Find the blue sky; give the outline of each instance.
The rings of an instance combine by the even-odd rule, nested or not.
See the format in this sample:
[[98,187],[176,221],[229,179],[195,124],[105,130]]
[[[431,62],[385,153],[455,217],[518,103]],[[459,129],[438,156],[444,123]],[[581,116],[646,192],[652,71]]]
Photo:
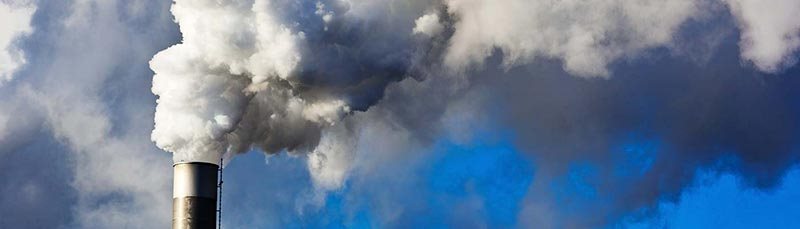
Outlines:
[[744,186],[737,176],[727,174],[708,176],[697,181],[698,185],[682,193],[678,203],[662,203],[657,206],[659,215],[654,218],[635,223],[621,223],[615,226],[626,228],[762,228],[795,228],[798,224],[797,206],[790,204],[798,198],[798,180],[800,175],[797,169],[793,169],[784,178],[781,185],[772,190],[758,190]]
[[[308,203],[299,210],[296,205],[313,198],[313,190],[301,159],[283,154],[267,157],[258,153],[250,153],[238,158],[224,173],[223,225],[236,226],[277,227],[372,228],[383,226],[380,218],[373,215],[373,208],[380,208],[381,195],[370,195],[362,190],[379,186],[402,190],[415,190],[411,192],[403,191],[392,197],[405,204],[403,208],[415,209],[414,219],[391,225],[402,227],[447,228],[483,225],[495,228],[519,227],[517,217],[521,208],[520,204],[532,181],[535,169],[528,158],[516,150],[508,141],[508,134],[497,134],[487,138],[479,138],[467,144],[457,144],[444,139],[435,145],[432,160],[410,170],[414,180],[400,185],[389,179],[374,184],[353,182],[325,197],[321,206]],[[800,169],[791,169],[777,186],[766,191],[747,186],[738,176],[726,173],[702,171],[691,187],[684,190],[678,199],[659,203],[645,215],[640,211],[613,220],[605,228],[793,228],[800,224],[799,209],[795,202],[800,199]],[[591,164],[581,163],[573,167],[568,175],[550,188],[558,189],[558,195],[580,196],[583,201],[597,201],[587,177],[595,176]],[[640,172],[647,160],[638,156],[624,165]],[[649,143],[643,143],[642,150],[654,149]],[[582,209],[567,207],[568,212]],[[457,214],[469,214],[468,220]],[[275,176],[262,176],[258,174],[272,174]],[[625,153],[632,149],[626,146]],[[273,206],[266,209],[262,206]]]
[[[388,197],[395,203],[406,203],[396,207],[408,210],[401,222],[389,222],[395,226],[434,227],[453,227],[483,224],[499,227],[512,227],[516,225],[516,216],[520,208],[520,203],[530,183],[534,171],[529,160],[514,150],[500,135],[491,137],[495,141],[478,141],[463,145],[450,142],[445,139],[433,146],[432,152],[424,152],[436,155],[405,170],[405,174],[371,174],[378,177],[405,176],[410,178],[401,182],[392,179],[370,180],[366,182],[348,182],[342,189],[325,196],[320,203],[313,203],[314,193],[302,159],[282,154],[265,158],[262,154],[254,153],[243,155],[224,171],[225,191],[224,206],[232,206],[223,210],[225,215],[231,214],[230,221],[223,221],[232,225],[248,225],[252,222],[260,222],[268,226],[291,225],[297,227],[372,228],[386,223],[382,217],[371,215],[382,213],[371,208],[384,208],[380,202],[387,191],[398,190],[396,196]],[[248,213],[265,205],[273,205],[279,212]],[[273,177],[264,177],[249,175],[249,174],[277,174]],[[474,221],[466,221],[462,214],[472,216]],[[409,163],[409,161],[399,161],[396,163]],[[258,218],[272,219],[262,221]],[[379,187],[389,189],[381,191]],[[388,170],[384,173],[393,173]]]
[[800,8],[798,1],[703,0],[581,1],[354,1],[332,0],[309,1],[13,0],[0,2],[0,194],[0,228],[165,228],[171,223],[172,160],[204,160],[225,152],[234,157],[225,167],[221,225],[228,228],[800,228],[800,92],[800,21],[794,19]]

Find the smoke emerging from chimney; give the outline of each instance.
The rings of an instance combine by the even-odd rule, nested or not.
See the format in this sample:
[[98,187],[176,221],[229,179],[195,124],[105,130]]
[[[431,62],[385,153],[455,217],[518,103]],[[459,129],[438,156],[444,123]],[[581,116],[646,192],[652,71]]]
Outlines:
[[249,150],[253,146],[270,153],[286,150],[291,153],[312,151],[319,143],[322,130],[334,124],[353,111],[364,111],[381,98],[387,84],[403,79],[412,61],[412,40],[406,36],[395,36],[395,31],[411,30],[387,25],[393,16],[373,15],[376,11],[367,5],[355,10],[348,2],[307,3],[257,0],[253,1],[176,1],[171,9],[183,35],[183,42],[157,54],[150,63],[154,73],[152,92],[159,96],[152,138],[160,148],[174,153],[174,161],[199,161],[216,163],[224,152],[233,154]]
[[[604,1],[450,0],[435,1],[349,0],[312,1],[263,0],[223,1],[211,0],[176,0],[171,9],[183,37],[182,42],[156,54],[149,64],[154,73],[152,92],[158,96],[152,140],[161,148],[174,154],[175,162],[218,162],[220,157],[228,157],[256,148],[270,154],[285,151],[295,154],[311,153],[309,167],[316,182],[327,188],[335,188],[345,179],[352,155],[337,151],[354,151],[353,126],[381,117],[413,133],[432,126],[424,124],[446,110],[449,101],[476,83],[490,81],[486,87],[498,87],[532,94],[526,85],[508,85],[484,75],[487,65],[493,63],[506,72],[517,67],[529,67],[541,62],[556,62],[570,76],[614,78],[614,63],[635,60],[655,49],[685,52],[684,42],[675,40],[689,24],[715,23],[723,16],[741,31],[740,46],[743,64],[763,72],[778,73],[794,65],[800,31],[800,21],[788,19],[800,9],[798,1],[777,1],[765,11],[754,10],[749,0]],[[550,99],[513,98],[506,101],[507,106],[526,114],[539,112],[542,123],[529,130],[519,130],[525,138],[549,139],[560,154],[540,157],[539,163],[569,164],[560,160],[579,153],[568,148],[592,137],[578,138],[573,136],[596,135],[600,142],[604,133],[577,130],[577,134],[560,130],[559,120],[594,121],[606,123],[607,129],[627,131],[628,122],[607,122],[603,117],[612,116],[613,107],[593,109],[574,93]],[[586,109],[570,109],[564,114],[535,109],[531,104],[537,101],[558,108],[585,105]],[[563,82],[583,85],[583,81],[543,78],[518,81],[546,83]],[[404,81],[397,89],[398,96],[381,101],[394,82]],[[716,46],[712,35],[697,35],[709,40],[704,46]],[[547,90],[571,85],[552,84],[539,93],[547,95]],[[362,112],[370,115],[347,119],[353,114]],[[676,126],[692,124],[675,118]],[[644,198],[651,201],[659,197],[655,195]],[[379,111],[369,113],[376,104]],[[383,117],[375,112],[387,112]]]

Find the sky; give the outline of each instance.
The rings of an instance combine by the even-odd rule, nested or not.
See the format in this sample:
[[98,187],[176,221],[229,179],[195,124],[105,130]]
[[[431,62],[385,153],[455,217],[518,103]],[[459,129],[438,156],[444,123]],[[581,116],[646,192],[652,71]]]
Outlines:
[[164,228],[171,224],[172,163],[184,161],[214,162],[224,157],[221,225],[227,228],[798,228],[800,219],[800,171],[800,35],[800,0],[711,0],[579,1],[477,0],[175,0],[0,0],[0,194],[0,228]]

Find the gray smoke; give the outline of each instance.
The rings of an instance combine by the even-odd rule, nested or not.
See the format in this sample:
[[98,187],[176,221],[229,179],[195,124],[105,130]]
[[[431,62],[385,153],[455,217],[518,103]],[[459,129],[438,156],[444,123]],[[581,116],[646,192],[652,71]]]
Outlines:
[[[797,159],[794,143],[797,139],[796,80],[785,76],[793,74],[800,22],[790,19],[800,7],[798,1],[777,1],[766,4],[743,1],[680,0],[668,1],[526,1],[522,0],[372,1],[178,1],[171,8],[183,36],[182,42],[157,54],[149,64],[155,73],[152,92],[159,96],[152,139],[160,148],[174,153],[174,160],[217,162],[220,157],[229,157],[255,148],[270,154],[284,151],[294,154],[308,154],[308,167],[316,186],[328,190],[340,187],[353,167],[369,167],[353,153],[366,144],[358,139],[372,123],[383,123],[423,144],[456,127],[446,121],[464,112],[494,116],[519,136],[517,145],[537,162],[537,175],[520,218],[522,222],[560,227],[602,226],[607,220],[651,205],[664,198],[671,199],[692,182],[698,169],[738,173],[754,187],[771,188]],[[592,215],[554,211],[548,217],[538,213],[554,208],[554,190],[545,188],[584,162],[599,174],[589,184],[609,202],[586,204]],[[642,160],[633,176],[615,174],[626,161]],[[736,44],[742,53],[725,52]],[[775,77],[760,73],[788,74]]]
[[391,23],[395,21],[409,21],[414,5],[402,4],[405,9],[391,8],[398,3],[357,4],[344,1],[317,2],[267,1],[236,1],[221,3],[214,1],[177,1],[172,8],[184,37],[183,42],[156,55],[150,65],[156,73],[153,82],[153,92],[159,96],[153,140],[162,148],[175,153],[175,160],[196,160],[216,162],[222,153],[235,153],[247,151],[252,145],[272,154],[284,150],[291,152],[309,152],[318,145],[324,128],[334,125],[347,114],[356,111],[364,111],[380,99],[386,86],[405,77],[414,57],[413,40],[407,36],[396,36],[395,31],[411,31],[409,25]]
[[[114,228],[123,225],[135,228],[153,228],[168,225],[169,191],[168,162],[150,141],[175,155],[173,159],[218,162],[218,158],[256,149],[271,154],[285,151],[304,158],[315,186],[323,191],[338,189],[357,174],[374,182],[393,179],[409,182],[409,163],[430,159],[419,153],[443,136],[467,140],[486,122],[497,122],[514,133],[516,146],[535,162],[536,173],[518,218],[523,226],[554,227],[600,227],[630,212],[648,213],[659,200],[675,200],[701,171],[739,174],[750,187],[769,189],[777,185],[786,170],[797,163],[798,105],[797,53],[800,42],[799,2],[791,0],[553,1],[500,0],[447,0],[435,1],[363,0],[296,1],[290,0],[179,0],[172,4],[154,0],[105,1],[101,0],[48,1],[0,0],[0,166],[11,172],[3,173],[1,207],[10,217],[0,218],[0,226],[11,225]],[[600,201],[587,201],[579,195],[559,195],[558,186],[575,171],[594,171],[583,180]],[[396,207],[405,203],[388,192],[378,194],[389,201],[377,203],[386,223],[413,218],[413,211],[401,212]],[[34,213],[68,212],[72,214],[40,221]],[[150,86],[146,62],[151,59],[150,68],[156,73]],[[151,88],[159,102],[153,114],[153,95],[142,88]],[[56,202],[70,207],[49,207]]]

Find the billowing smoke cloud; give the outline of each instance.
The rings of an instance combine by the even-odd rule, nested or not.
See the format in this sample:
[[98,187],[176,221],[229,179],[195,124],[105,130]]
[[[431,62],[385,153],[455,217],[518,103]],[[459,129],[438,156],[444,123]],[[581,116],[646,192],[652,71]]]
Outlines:
[[[267,152],[310,152],[319,144],[323,128],[331,126],[353,111],[364,111],[380,99],[387,84],[403,78],[412,61],[412,39],[404,36],[393,36],[393,31],[407,31],[411,29],[387,23],[394,17],[374,14],[379,11],[388,11],[388,3],[350,3],[346,1],[307,3],[259,0],[255,1],[235,1],[220,3],[216,1],[176,1],[172,9],[183,35],[183,42],[156,55],[150,63],[156,74],[153,80],[153,93],[159,96],[152,139],[163,149],[174,153],[176,162],[185,160],[217,162],[223,152],[236,153],[246,151],[255,146]],[[400,18],[408,16],[396,12]]]
[[[740,173],[754,187],[771,187],[797,159],[793,143],[796,139],[797,111],[791,108],[793,79],[771,80],[757,71],[779,74],[791,70],[796,60],[800,22],[790,17],[798,12],[797,1],[777,1],[767,4],[744,1],[679,0],[669,1],[489,1],[467,0],[425,1],[326,1],[310,2],[254,0],[238,1],[176,1],[171,8],[184,40],[154,56],[149,65],[154,72],[152,92],[158,96],[152,140],[161,148],[174,153],[174,161],[217,161],[255,148],[268,153],[307,153],[308,169],[318,187],[326,190],[340,188],[351,169],[368,167],[358,154],[365,123],[384,123],[423,142],[456,127],[449,120],[459,113],[478,113],[502,106],[506,114],[494,114],[519,135],[518,146],[537,161],[537,176],[521,215],[536,215],[554,207],[555,190],[545,189],[576,170],[597,171],[599,177],[615,177],[616,166],[627,156],[626,142],[648,143],[657,153],[642,156],[646,162],[634,177],[595,180],[592,187],[608,201],[586,207],[596,214],[593,218],[566,212],[549,212],[556,221],[573,223],[554,226],[579,227],[603,225],[607,220],[675,195],[692,182],[696,170],[709,168]],[[739,28],[738,47],[743,64],[718,47],[732,47],[726,28]],[[486,92],[485,103],[465,103],[462,97]],[[522,217],[530,224],[548,220]],[[731,160],[732,165],[718,166],[719,160]],[[688,49],[706,50],[702,57]],[[723,64],[736,63],[736,73]],[[659,70],[654,73],[636,65]],[[647,61],[662,60],[666,63],[654,64]],[[683,58],[702,61],[679,62]]]
[[[630,212],[647,211],[660,200],[673,200],[693,182],[698,170],[736,173],[751,187],[770,188],[778,184],[783,173],[798,161],[798,69],[796,64],[800,21],[792,18],[798,11],[798,1],[692,0],[656,1],[599,1],[445,0],[441,1],[359,0],[342,1],[242,0],[179,0],[172,5],[160,0],[101,1],[16,1],[0,0],[0,158],[0,166],[13,171],[0,174],[2,193],[24,193],[0,197],[0,209],[12,216],[0,218],[0,226],[16,227],[149,228],[163,227],[169,223],[169,161],[150,143],[174,153],[174,159],[216,162],[218,157],[253,150],[302,154],[314,186],[322,191],[340,189],[350,177],[360,177],[353,185],[391,183],[408,188],[374,188],[378,221],[392,226],[414,218],[415,208],[404,212],[396,190],[414,190],[409,164],[423,164],[430,143],[444,135],[466,141],[488,118],[514,133],[516,146],[534,161],[535,174],[517,218],[521,226],[599,228]],[[71,212],[48,221],[37,218],[43,212]],[[592,198],[573,192],[574,186],[590,193]],[[150,85],[147,60],[155,74]],[[154,115],[153,94],[159,96]],[[472,209],[481,209],[480,204],[467,204]],[[173,15],[182,35],[170,20]]]
[[[152,137],[159,147],[175,153],[176,161],[187,160],[216,161],[227,148],[223,138],[237,127],[254,92],[271,84],[268,80],[285,80],[301,59],[295,45],[302,37],[275,21],[267,2],[262,1],[257,4],[232,3],[221,5],[214,1],[184,1],[175,3],[172,9],[183,35],[183,42],[156,55],[151,63],[151,67],[156,73],[153,82],[153,93],[159,96],[155,120],[156,125]],[[304,101],[296,101],[298,108],[292,115],[296,117],[302,113]],[[289,92],[275,90],[276,95]]]
[[[502,1],[458,1],[403,3],[388,1],[325,1],[302,3],[287,1],[260,1],[176,1],[171,9],[184,37],[182,42],[156,55],[150,63],[154,72],[153,93],[159,96],[152,138],[161,148],[174,153],[175,161],[194,160],[216,162],[225,153],[233,154],[247,151],[255,146],[267,152],[313,152],[319,143],[324,131],[352,112],[365,111],[381,99],[387,85],[403,79],[412,73],[422,78],[439,75],[469,75],[489,58],[499,51],[504,69],[550,59],[562,61],[564,70],[573,75],[611,77],[608,65],[620,60],[634,60],[649,50],[677,46],[673,41],[683,25],[709,20],[708,12],[719,12],[722,2],[690,0],[620,2],[616,1],[553,2],[508,0]],[[728,5],[743,29],[742,56],[754,62],[761,70],[774,72],[791,62],[796,45],[797,23],[780,17],[796,8],[791,1],[787,7],[771,6],[787,10],[773,17],[755,17],[752,7],[744,7],[742,2],[728,1]],[[439,62],[450,71],[439,71]]]
[[[612,156],[598,156],[589,152],[593,148],[605,153],[622,133],[640,131],[642,123],[654,116],[635,113],[637,107],[600,101],[591,104],[580,92],[610,93],[649,82],[630,79],[617,86],[614,69],[666,50],[673,55],[694,55],[685,46],[705,47],[712,52],[724,40],[708,38],[706,43],[693,42],[683,34],[704,32],[696,27],[726,27],[735,22],[741,30],[741,56],[762,71],[778,73],[794,63],[800,22],[789,18],[797,8],[795,1],[765,4],[763,12],[782,9],[767,17],[750,1],[706,1],[686,0],[664,1],[481,1],[463,0],[404,2],[384,1],[328,1],[306,2],[252,0],[248,1],[176,1],[171,9],[183,35],[182,42],[157,54],[149,64],[155,73],[152,91],[159,96],[152,139],[161,148],[174,153],[174,161],[203,161],[216,163],[220,157],[248,151],[254,147],[268,153],[309,153],[309,170],[320,188],[333,189],[342,185],[354,158],[360,122],[374,122],[384,118],[423,139],[447,124],[436,124],[454,101],[475,88],[494,87],[514,89],[521,85],[520,96],[504,98],[512,115],[506,118],[512,127],[519,123],[524,148],[531,151],[543,165],[542,171],[555,177],[566,172],[573,161],[584,160],[601,162]],[[706,136],[693,137],[697,142],[664,137],[692,132],[690,128],[652,129],[652,135],[665,138],[665,148],[684,153],[705,152],[706,157],[690,157],[688,167],[670,167],[667,161],[660,175],[687,178],[676,173],[709,164],[723,156],[713,146],[729,147],[745,156],[760,152],[749,147],[785,153],[790,151],[785,144],[790,141],[791,129],[780,131],[774,142],[758,141],[741,145],[733,138],[699,140]],[[612,82],[593,81],[583,84],[580,79],[514,76],[523,79],[511,86],[484,75],[506,75],[510,70],[538,66],[545,69],[542,64],[561,66],[563,71],[534,72],[530,74],[613,78]],[[703,119],[728,120],[723,124],[699,127],[712,137],[742,128],[737,123],[768,118],[757,115],[739,119],[727,119],[716,109]],[[692,117],[675,114],[659,118],[677,126],[697,126]],[[654,113],[689,112],[657,101],[650,101]],[[773,183],[786,166],[777,166],[775,171],[754,179],[755,183]],[[630,206],[640,206],[658,198],[658,192],[648,192]],[[401,87],[392,87],[397,95],[383,99],[388,86],[405,79]],[[652,96],[666,101],[678,97],[672,91]],[[671,192],[679,191],[687,181],[669,182]],[[386,114],[367,115],[347,121],[348,115],[361,112]],[[723,88],[724,92],[758,90],[733,86]],[[578,92],[548,94],[547,87]],[[676,77],[669,82],[691,82],[695,78]],[[642,185],[640,191],[666,184],[658,184]],[[615,115],[630,116],[621,120],[607,120]],[[530,116],[537,116],[533,125],[524,121]],[[698,37],[722,37],[726,34],[707,34]],[[713,95],[699,93],[695,97],[709,99]],[[686,71],[687,75],[703,75],[708,73]],[[422,101],[417,97],[423,94],[432,95]],[[718,33],[721,29],[709,29],[706,33]],[[785,107],[785,103],[776,101],[775,107]],[[623,104],[624,98],[609,97]]]

